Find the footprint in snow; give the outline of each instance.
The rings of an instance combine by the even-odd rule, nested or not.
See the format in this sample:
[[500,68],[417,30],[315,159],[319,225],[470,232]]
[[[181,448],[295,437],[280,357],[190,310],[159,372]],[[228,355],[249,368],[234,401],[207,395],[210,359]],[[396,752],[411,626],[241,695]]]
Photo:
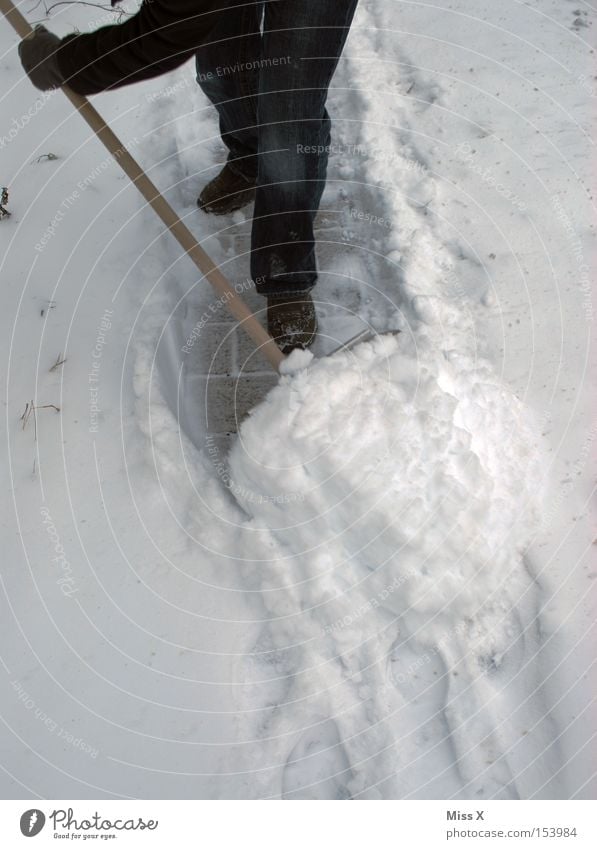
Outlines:
[[403,640],[399,638],[392,647],[389,658],[389,669],[392,680],[406,701],[425,708],[425,712],[431,715],[442,710],[446,702],[448,687],[448,673],[441,655],[433,648],[424,646],[415,640]]
[[328,719],[304,732],[291,751],[283,771],[282,780],[282,800],[336,800],[350,798],[345,785],[352,776],[349,764],[335,721]]
[[458,760],[445,712],[449,688],[449,674],[444,660],[437,649],[420,643],[415,638],[405,639],[399,637],[391,648],[388,658],[388,675],[405,703],[397,714],[396,733],[403,760],[395,775],[401,793],[409,798],[460,798],[460,789],[463,782],[458,765]]
[[496,623],[489,636],[487,648],[477,653],[477,665],[495,685],[501,688],[508,685],[519,673],[525,662],[527,651],[525,632],[521,619],[517,611],[513,609],[505,615],[496,617]]

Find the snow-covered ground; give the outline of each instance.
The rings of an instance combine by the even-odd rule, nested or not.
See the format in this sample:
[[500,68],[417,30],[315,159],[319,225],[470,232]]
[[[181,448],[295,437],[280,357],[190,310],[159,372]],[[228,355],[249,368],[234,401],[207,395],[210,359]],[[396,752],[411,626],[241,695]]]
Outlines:
[[[595,752],[590,649],[596,610],[592,494],[596,429],[590,418],[597,381],[590,368],[594,313],[591,289],[596,247],[591,187],[592,123],[597,86],[593,50],[597,13],[579,0],[438,0],[434,4],[362,0],[329,96],[335,135],[319,223],[321,354],[366,323],[379,332],[401,330],[285,377],[245,424],[233,445],[206,432],[202,373],[241,363],[246,346],[237,331],[209,363],[218,333],[228,328],[221,304],[60,92],[42,96],[23,78],[11,29],[0,21],[3,88],[0,133],[0,184],[9,186],[11,217],[0,221],[4,423],[3,554],[1,610],[2,790],[6,798],[593,798]],[[199,93],[192,62],[171,75],[92,100],[229,277],[247,290],[249,212],[215,220],[196,210],[195,195],[224,159],[215,114]],[[53,10],[49,26],[60,34],[109,22],[114,12],[67,6]]]

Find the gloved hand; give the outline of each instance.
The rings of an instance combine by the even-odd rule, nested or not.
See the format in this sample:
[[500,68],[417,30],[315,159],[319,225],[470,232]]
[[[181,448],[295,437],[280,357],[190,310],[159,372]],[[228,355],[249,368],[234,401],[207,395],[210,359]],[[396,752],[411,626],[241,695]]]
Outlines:
[[43,91],[61,87],[64,82],[57,61],[57,50],[61,42],[60,38],[50,32],[42,25],[37,25],[31,33],[19,43],[18,50],[22,65],[33,84],[39,89]]

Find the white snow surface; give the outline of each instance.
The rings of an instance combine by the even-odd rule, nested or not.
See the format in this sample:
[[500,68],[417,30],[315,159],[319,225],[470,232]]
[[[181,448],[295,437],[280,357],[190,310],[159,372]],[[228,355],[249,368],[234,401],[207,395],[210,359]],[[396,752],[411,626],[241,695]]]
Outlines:
[[280,365],[279,372],[283,375],[289,375],[306,368],[313,361],[313,353],[307,349],[296,348],[287,355]]
[[[59,91],[41,96],[22,75],[14,33],[0,20],[3,73],[0,184],[9,186],[11,217],[0,220],[5,468],[0,659],[2,760],[0,783],[5,798],[468,798],[595,798],[591,669],[596,610],[593,518],[595,373],[590,372],[595,330],[590,276],[596,254],[591,177],[595,10],[572,1],[439,0],[432,5],[362,0],[329,95],[334,137],[327,185],[317,223],[320,278],[316,291],[321,356],[367,326],[378,337],[329,357],[291,356],[278,383],[244,422],[230,452],[207,432],[197,374],[217,365],[203,320],[223,312],[213,293]],[[92,99],[228,277],[247,288],[249,209],[218,220],[197,211],[195,197],[225,159],[215,113],[200,94],[191,62],[171,75]],[[119,13],[69,5],[53,10],[47,26],[60,35],[109,23]]]
[[381,605],[402,617],[446,614],[445,628],[453,629],[459,618],[471,617],[510,579],[513,564],[522,569],[521,554],[533,539],[541,514],[541,457],[521,403],[498,382],[487,364],[476,363],[457,353],[437,351],[428,341],[421,347],[403,337],[387,336],[320,360],[294,378],[282,380],[244,424],[231,454],[232,490],[247,512],[304,558],[310,573],[310,586],[300,587],[298,601],[310,607],[360,578],[362,590],[375,596],[396,580],[402,588]]

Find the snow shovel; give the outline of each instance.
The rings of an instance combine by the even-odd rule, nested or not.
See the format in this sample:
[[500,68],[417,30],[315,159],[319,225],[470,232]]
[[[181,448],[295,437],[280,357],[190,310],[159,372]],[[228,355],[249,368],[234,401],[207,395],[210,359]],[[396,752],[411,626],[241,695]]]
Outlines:
[[[65,85],[61,89],[160,218],[219,296],[241,328],[248,336],[257,350],[277,373],[286,357],[224,275],[198,243],[194,236],[86,97],[78,94]],[[260,400],[259,395],[264,388],[262,378],[256,391],[243,391],[239,397],[236,387],[232,398],[226,398],[227,391],[219,393],[217,407],[222,411],[228,406],[227,401],[232,400],[234,409],[229,411],[220,422],[208,422],[208,431],[224,434],[234,432],[238,423],[249,409]],[[31,36],[34,30],[10,0],[0,0],[0,10],[21,39]],[[372,335],[369,330],[363,331],[331,352],[350,347]]]

